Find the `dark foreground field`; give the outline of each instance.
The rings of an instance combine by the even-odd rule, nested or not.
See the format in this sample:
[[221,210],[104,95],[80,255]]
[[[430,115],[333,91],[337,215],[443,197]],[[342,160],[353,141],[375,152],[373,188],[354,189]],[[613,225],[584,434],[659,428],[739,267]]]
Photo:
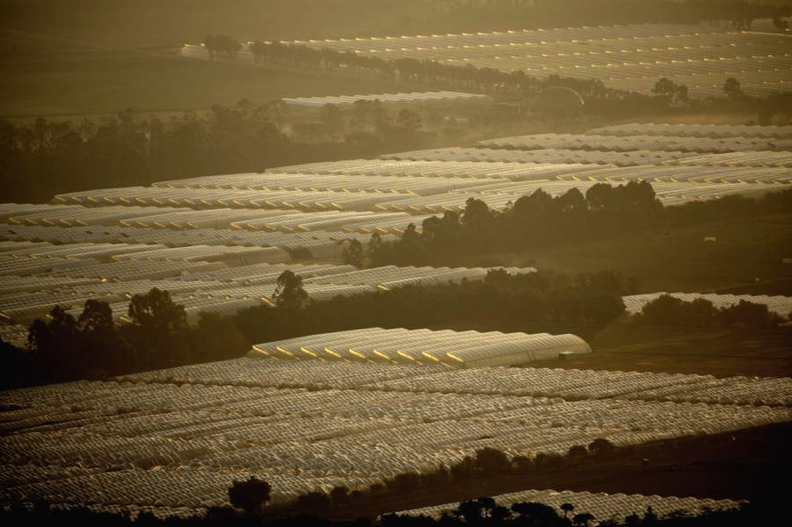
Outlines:
[[404,510],[444,503],[453,503],[484,496],[491,496],[528,489],[561,489],[575,491],[634,494],[722,499],[747,500],[758,503],[770,503],[785,490],[783,483],[792,466],[788,449],[792,436],[792,422],[729,433],[658,441],[623,450],[612,460],[582,464],[576,469],[549,470],[483,479],[476,485],[455,488],[435,489],[418,489],[408,497],[394,501],[393,496],[388,496],[387,503],[377,504],[367,511],[357,511],[372,516],[393,510]]
[[[763,294],[784,294],[774,290],[773,282],[787,289],[786,280],[792,279],[792,264],[783,264],[781,259],[792,257],[792,214],[773,214],[754,218],[737,218],[717,221],[676,229],[668,233],[651,233],[607,240],[599,240],[556,247],[538,248],[534,250],[505,256],[505,263],[514,264],[530,261],[538,268],[572,272],[595,271],[605,269],[620,271],[626,275],[639,279],[640,292],[688,292],[719,291],[725,289],[744,289],[745,294],[762,286]],[[716,237],[717,242],[704,242],[704,237]]]
[[637,327],[633,324],[620,324],[604,329],[590,340],[595,353],[577,357],[570,361],[547,361],[540,364],[545,367],[555,367],[600,370],[637,371],[713,375],[717,377],[741,376],[786,377],[792,375],[792,331],[758,331],[742,330],[734,331],[711,329]]
[[578,355],[571,359],[535,362],[529,366],[556,368],[712,375],[716,377],[746,376],[783,377],[792,376],[792,329],[766,330],[645,326],[626,321],[615,322],[605,326],[592,324],[558,323],[539,321],[505,324],[501,321],[465,321],[451,325],[450,329],[465,330],[564,334],[572,333],[584,338],[594,351],[590,354]]

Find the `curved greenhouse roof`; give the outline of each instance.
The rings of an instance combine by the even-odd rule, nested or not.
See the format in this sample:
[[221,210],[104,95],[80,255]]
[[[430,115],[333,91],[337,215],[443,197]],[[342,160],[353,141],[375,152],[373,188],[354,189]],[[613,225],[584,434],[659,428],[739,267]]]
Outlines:
[[466,331],[462,332],[447,330],[434,331],[426,329],[413,330],[401,329],[385,329],[376,327],[306,336],[253,345],[253,355],[290,360],[322,360],[356,362],[430,365],[440,365],[457,368],[473,368],[503,366],[517,366],[539,360],[556,359],[560,352],[587,353],[591,351],[587,343],[577,336],[569,334],[562,335]]

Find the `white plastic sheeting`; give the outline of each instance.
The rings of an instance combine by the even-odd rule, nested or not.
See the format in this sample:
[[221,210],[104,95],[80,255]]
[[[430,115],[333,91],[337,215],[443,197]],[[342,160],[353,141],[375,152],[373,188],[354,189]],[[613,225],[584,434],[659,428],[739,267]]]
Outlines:
[[491,100],[487,95],[449,91],[430,91],[426,92],[392,93],[357,95],[325,96],[315,97],[283,98],[282,102],[288,105],[315,108],[321,108],[327,104],[331,104],[342,107],[348,107],[359,101],[365,101],[369,102],[378,101],[385,105],[392,104],[408,105],[413,104],[454,103],[472,101],[484,101]]
[[[792,419],[792,379],[714,378],[709,376],[519,368],[451,369],[438,365],[430,366],[245,358],[136,374],[109,381],[84,381],[1,392],[0,403],[7,409],[0,431],[13,433],[0,435],[0,503],[23,503],[32,495],[65,505],[155,507],[164,514],[173,509],[178,514],[226,503],[229,482],[255,474],[271,482],[276,501],[311,490],[328,490],[337,485],[358,488],[407,471],[419,472],[454,463],[484,447],[500,448],[510,454],[559,453],[601,437],[623,446],[693,434],[714,434]],[[521,493],[515,501],[571,502],[602,519],[650,504],[657,512],[703,506],[718,507],[724,502],[683,499],[542,491],[534,500]]]
[[592,352],[586,342],[574,335],[562,335],[463,331],[465,332],[397,329],[368,328],[302,337],[253,345],[254,351],[267,357],[295,360],[338,360],[356,362],[382,362],[398,364],[440,364],[448,367],[471,368],[520,365],[535,361],[557,358],[560,352],[587,353]]
[[744,91],[752,95],[766,95],[775,91],[788,91],[792,61],[788,53],[789,39],[787,35],[733,30],[700,25],[641,24],[627,25],[504,31],[438,35],[295,41],[299,44],[390,59],[407,58],[436,61],[441,64],[495,69],[508,72],[522,71],[531,76],[543,78],[552,75],[582,79],[597,79],[612,88],[649,93],[659,78],[666,77],[687,86],[693,96],[723,96],[722,87],[728,77],[738,78]]
[[[491,268],[402,267],[390,266],[359,270],[349,265],[323,264],[292,264],[281,249],[261,247],[190,246],[177,248],[128,244],[95,244],[87,243],[60,245],[19,243],[15,250],[11,242],[4,242],[0,254],[0,320],[9,323],[27,323],[44,316],[57,304],[76,316],[80,314],[85,301],[90,298],[99,298],[109,303],[115,318],[121,322],[127,322],[128,301],[131,295],[145,293],[155,287],[169,291],[176,302],[185,306],[190,320],[196,320],[201,311],[231,314],[240,309],[260,305],[273,305],[277,278],[288,269],[302,276],[307,293],[315,300],[386,290],[407,285],[440,285],[459,282],[483,280]],[[504,268],[511,274],[533,273],[535,268]]]
[[726,138],[751,137],[771,139],[775,138],[792,139],[792,126],[731,125],[695,124],[634,123],[617,125],[592,129],[587,133],[597,135],[628,136],[638,135],[680,137],[709,138]]
[[582,134],[537,134],[480,141],[479,145],[486,148],[501,148],[521,150],[548,149],[573,149],[623,152],[639,150],[652,150],[709,153],[724,153],[746,151],[792,150],[792,139],[765,138],[759,137],[731,137],[723,138],[668,136],[662,135],[631,135],[627,136]]

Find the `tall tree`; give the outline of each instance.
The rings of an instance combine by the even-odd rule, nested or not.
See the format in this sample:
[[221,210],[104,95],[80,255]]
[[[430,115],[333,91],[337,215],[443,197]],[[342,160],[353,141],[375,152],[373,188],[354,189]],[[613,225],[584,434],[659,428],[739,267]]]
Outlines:
[[271,485],[267,482],[252,476],[246,481],[234,481],[232,485],[228,490],[229,500],[232,505],[236,508],[241,509],[248,515],[252,516],[260,514],[265,504],[270,500],[271,494]]
[[289,270],[285,270],[277,279],[275,292],[273,296],[276,307],[287,310],[298,310],[304,308],[308,303],[309,297],[303,286],[303,278]]

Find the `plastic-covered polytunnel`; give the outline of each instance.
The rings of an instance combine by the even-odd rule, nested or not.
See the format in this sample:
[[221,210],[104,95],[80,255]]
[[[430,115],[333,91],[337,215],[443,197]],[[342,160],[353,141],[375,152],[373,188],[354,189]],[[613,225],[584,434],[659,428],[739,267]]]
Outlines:
[[459,368],[471,368],[520,365],[540,360],[557,358],[561,352],[587,353],[591,351],[587,343],[577,336],[569,334],[560,335],[469,331],[386,329],[376,327],[306,336],[254,345],[251,355],[290,360],[315,360],[430,365],[440,365]]

